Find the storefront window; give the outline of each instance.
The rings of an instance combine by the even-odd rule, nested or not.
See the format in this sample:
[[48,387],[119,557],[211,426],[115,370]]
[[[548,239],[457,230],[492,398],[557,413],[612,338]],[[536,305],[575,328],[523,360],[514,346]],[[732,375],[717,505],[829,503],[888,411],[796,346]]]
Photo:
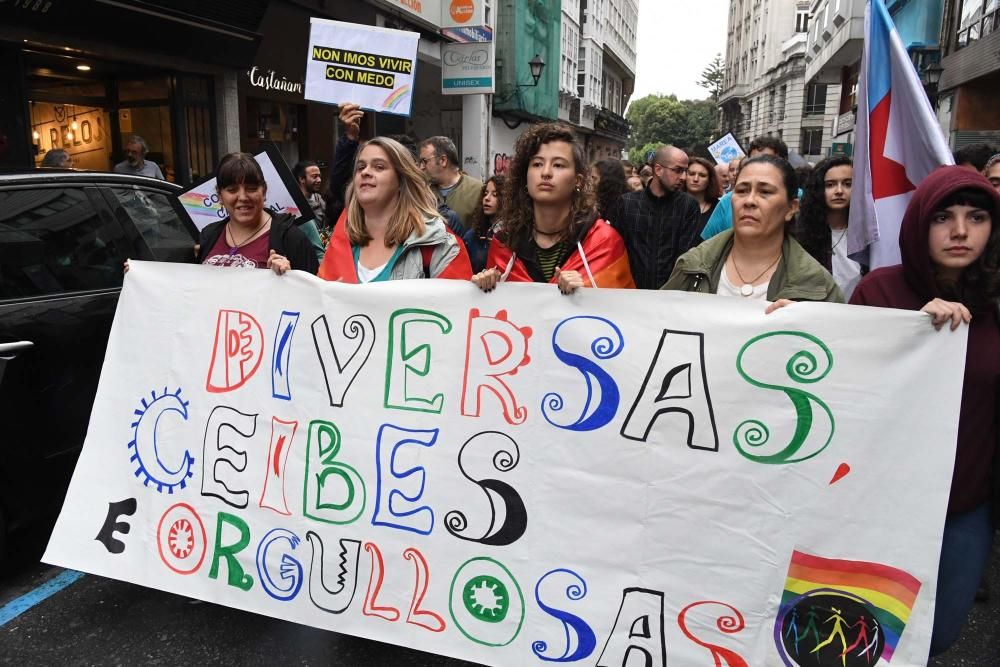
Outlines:
[[277,145],[286,163],[292,165],[300,160],[300,155],[305,155],[305,147],[301,146],[300,127],[302,127],[302,107],[298,105],[247,98],[246,107],[246,138],[251,152],[255,152],[261,142],[272,142]]
[[214,128],[214,95],[211,78],[195,75],[176,75],[153,70],[143,71],[133,65],[90,61],[85,71],[76,66],[79,60],[58,54],[25,51],[26,70],[25,85],[30,111],[31,138],[36,166],[40,166],[48,153],[54,149],[67,150],[76,168],[108,171],[125,159],[124,148],[133,134],[142,137],[148,146],[146,159],[157,164],[168,181],[190,183],[209,175],[215,166],[216,142]]
[[112,145],[110,116],[107,109],[88,105],[80,106],[31,101],[29,105],[31,117],[32,139],[36,147],[35,166],[41,165],[47,153],[55,148],[64,150],[71,156],[75,169],[108,170],[108,158]]

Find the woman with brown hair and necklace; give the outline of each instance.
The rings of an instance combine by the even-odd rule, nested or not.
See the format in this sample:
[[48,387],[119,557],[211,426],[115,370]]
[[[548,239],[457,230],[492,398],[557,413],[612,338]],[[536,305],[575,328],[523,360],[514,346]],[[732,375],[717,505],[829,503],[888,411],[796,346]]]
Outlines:
[[679,257],[671,276],[663,288],[722,295],[770,302],[765,313],[798,301],[820,301],[844,303],[843,295],[830,274],[797,243],[788,230],[798,211],[797,185],[795,171],[784,159],[762,154],[744,162],[737,173],[732,196],[733,228],[711,238]]
[[198,263],[207,265],[243,268],[269,268],[279,275],[293,269],[315,274],[319,266],[316,254],[307,236],[295,224],[290,215],[269,212],[264,206],[267,185],[261,168],[252,155],[245,153],[231,153],[223,157],[216,171],[216,187],[223,207],[228,214],[226,218],[205,227],[201,232],[197,258]]
[[483,291],[490,291],[503,281],[555,283],[563,294],[568,294],[580,287],[635,288],[622,238],[610,225],[597,217],[588,183],[588,167],[582,147],[569,127],[558,123],[536,125],[518,139],[509,173],[497,230],[491,242],[485,269],[471,278]]

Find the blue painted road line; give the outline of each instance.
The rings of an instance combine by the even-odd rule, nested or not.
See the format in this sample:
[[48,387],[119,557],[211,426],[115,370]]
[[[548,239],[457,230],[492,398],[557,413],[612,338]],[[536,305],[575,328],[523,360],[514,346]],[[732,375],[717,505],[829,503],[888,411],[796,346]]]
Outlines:
[[0,608],[0,627],[1,627],[38,604],[74,583],[84,576],[84,573],[71,570],[66,570],[27,593],[11,601]]

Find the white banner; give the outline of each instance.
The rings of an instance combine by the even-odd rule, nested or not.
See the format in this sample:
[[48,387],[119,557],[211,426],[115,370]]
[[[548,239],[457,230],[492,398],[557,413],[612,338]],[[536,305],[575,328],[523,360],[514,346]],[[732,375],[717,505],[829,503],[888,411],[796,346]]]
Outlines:
[[134,261],[125,282],[85,445],[44,561],[309,625],[494,665],[541,664],[544,660],[622,666],[629,655],[648,656],[650,665],[798,665],[921,665],[927,660],[940,542],[951,478],[967,332],[934,331],[923,313],[802,302],[765,316],[761,303],[685,293],[584,289],[567,298],[549,285],[506,284],[486,295],[464,281],[401,281],[358,286],[330,283],[296,272],[286,275]]
[[358,103],[364,109],[409,116],[412,105],[419,33],[328,20],[312,17],[309,46],[307,57],[305,99],[333,104],[348,102]]

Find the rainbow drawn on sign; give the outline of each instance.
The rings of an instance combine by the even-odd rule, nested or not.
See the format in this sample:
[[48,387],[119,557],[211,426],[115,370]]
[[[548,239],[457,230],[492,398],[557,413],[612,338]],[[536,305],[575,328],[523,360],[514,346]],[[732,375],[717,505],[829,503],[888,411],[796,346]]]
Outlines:
[[878,622],[885,643],[880,657],[889,662],[908,621],[922,583],[908,573],[893,567],[872,562],[830,559],[794,551],[791,560],[783,593],[781,607],[776,625],[776,640],[786,615],[803,599],[813,594],[842,594],[846,597],[860,599]]
[[383,102],[383,107],[387,110],[393,110],[400,106],[403,100],[408,96],[411,91],[411,85],[407,84],[393,91]]
[[216,194],[212,192],[206,193],[195,192],[193,191],[182,194],[179,199],[183,207],[191,214],[207,216],[214,218],[218,217],[217,213],[219,206],[217,203],[213,203],[212,199]]

